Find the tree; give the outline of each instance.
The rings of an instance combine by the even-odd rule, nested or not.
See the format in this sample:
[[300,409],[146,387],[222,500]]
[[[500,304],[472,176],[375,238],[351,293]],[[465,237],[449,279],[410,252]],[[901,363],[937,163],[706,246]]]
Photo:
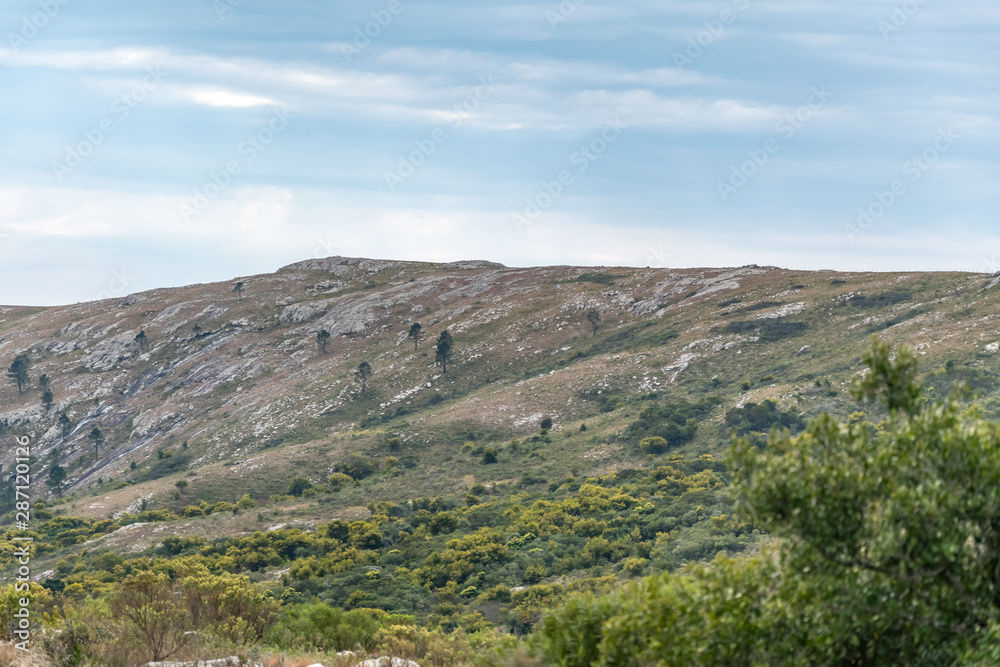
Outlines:
[[145,352],[145,346],[147,339],[147,337],[143,329],[135,336],[134,340],[138,345],[141,353]]
[[417,322],[414,322],[409,329],[408,338],[413,341],[415,352],[418,348],[418,346],[423,337],[421,324]]
[[331,336],[330,332],[324,329],[317,332],[316,337],[317,343],[322,354],[326,354],[327,350],[327,346],[330,340]]
[[62,436],[64,439],[69,436],[72,429],[72,424],[70,420],[65,412],[60,414],[58,420],[58,424],[61,430]]
[[50,388],[50,380],[47,374],[41,374],[38,379],[39,387],[43,392]]
[[601,320],[599,312],[595,309],[591,310],[587,313],[587,319],[592,329],[592,335],[596,336],[597,331]]
[[297,497],[301,497],[306,490],[314,488],[314,485],[307,479],[300,477],[296,477],[291,482],[285,494]]
[[372,376],[372,370],[370,365],[367,361],[363,361],[359,365],[356,371],[356,381],[361,382],[362,387],[361,389],[362,393],[366,392],[367,384],[368,379]]
[[149,572],[141,572],[128,576],[108,601],[112,612],[147,649],[153,661],[161,661],[180,651],[194,636],[188,632],[190,626],[177,591],[166,574]]
[[30,378],[29,377],[30,358],[27,353],[17,355],[7,371],[7,377],[13,382],[17,384],[19,394],[22,393]]
[[233,291],[238,294],[238,300],[241,300],[245,287],[244,283],[242,281],[235,283]]
[[193,333],[196,338],[201,336],[203,330],[199,323],[195,323],[192,328]]
[[959,390],[942,400],[929,400],[922,394],[915,355],[908,347],[893,348],[876,339],[862,358],[869,371],[854,380],[850,395],[867,406],[866,413],[886,415],[876,428],[862,418],[820,415],[799,435],[775,428],[763,450],[749,438],[736,438],[729,463],[739,515],[751,525],[772,535],[773,543],[758,556],[736,559],[721,556],[709,565],[696,565],[629,584],[610,596],[581,598],[545,619],[532,640],[547,664],[582,666],[594,664],[861,665],[876,667],[895,665],[997,665],[1000,622],[1000,427],[981,418],[976,408],[962,405]]
[[67,476],[65,469],[55,464],[50,470],[46,482],[46,484],[56,490],[60,499],[62,496],[62,486]]
[[104,443],[104,438],[99,428],[94,427],[88,436],[94,441],[95,451],[95,461],[99,454],[99,446]]
[[443,330],[439,336],[436,346],[436,363],[442,366],[443,373],[447,375],[447,365],[451,358],[453,353],[453,339],[448,330]]
[[52,390],[46,389],[43,393],[41,399],[42,405],[45,412],[48,413],[54,401]]

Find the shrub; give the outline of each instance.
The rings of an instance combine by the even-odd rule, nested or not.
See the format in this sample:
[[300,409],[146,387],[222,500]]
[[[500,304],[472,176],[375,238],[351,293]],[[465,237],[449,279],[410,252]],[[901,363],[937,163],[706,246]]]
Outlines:
[[355,480],[350,476],[346,474],[337,472],[339,473],[334,473],[329,476],[327,482],[331,489],[336,492],[354,483]]
[[303,493],[308,489],[313,489],[314,487],[310,481],[301,477],[296,477],[291,482],[285,494],[297,497],[301,497]]

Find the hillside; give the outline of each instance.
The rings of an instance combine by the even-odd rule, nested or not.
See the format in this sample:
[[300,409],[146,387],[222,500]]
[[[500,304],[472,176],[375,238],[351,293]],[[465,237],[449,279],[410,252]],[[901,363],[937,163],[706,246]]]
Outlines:
[[[635,576],[728,552],[755,550],[764,536],[732,517],[724,459],[733,429],[763,444],[772,425],[796,430],[822,410],[845,416],[858,409],[844,391],[873,335],[916,349],[930,394],[942,395],[959,379],[971,384],[986,415],[1000,412],[1000,375],[997,280],[984,275],[805,272],[754,266],[730,269],[510,268],[486,262],[434,264],[334,257],[301,262],[268,274],[63,307],[0,309],[0,358],[6,367],[22,352],[30,356],[29,381],[22,394],[12,381],[0,386],[0,419],[5,435],[28,435],[33,443],[33,495],[48,498],[33,520],[44,545],[36,555],[40,580],[62,579],[80,594],[99,594],[114,578],[99,574],[132,555],[198,555],[212,571],[250,572],[288,603],[301,603],[313,595],[342,608],[375,607],[453,621],[451,627],[477,627],[473,613],[508,629],[529,629],[544,602],[502,592],[546,583],[605,590],[613,577]],[[435,362],[434,342],[446,328],[454,337],[454,355],[445,374]],[[61,497],[43,481],[56,462],[68,472]],[[45,408],[38,379],[47,375],[54,402]],[[363,361],[373,370],[364,392],[355,371]],[[413,321],[422,324],[424,337],[416,347],[407,335]],[[339,541],[344,567],[332,565],[330,539]],[[15,452],[7,446],[1,460],[6,478]],[[324,353],[316,339],[321,329],[332,335]],[[248,560],[247,553],[268,549],[275,555]],[[111,551],[113,559],[95,566],[95,555]],[[245,512],[233,506],[246,493]]]

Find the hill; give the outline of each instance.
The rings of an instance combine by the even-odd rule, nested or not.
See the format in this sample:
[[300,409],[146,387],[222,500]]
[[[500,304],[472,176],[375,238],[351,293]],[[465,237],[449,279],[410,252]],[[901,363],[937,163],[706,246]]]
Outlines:
[[[616,581],[728,553],[755,551],[765,536],[733,516],[723,455],[734,431],[763,445],[774,426],[800,430],[809,417],[825,411],[846,416],[858,409],[844,391],[873,335],[915,348],[931,395],[943,395],[960,379],[971,384],[986,415],[997,415],[1000,383],[996,279],[978,274],[808,272],[753,266],[729,269],[510,268],[487,262],[433,264],[334,257],[301,262],[268,274],[63,307],[0,309],[0,358],[7,365],[27,353],[29,380],[20,393],[14,381],[0,387],[0,419],[6,436],[28,436],[32,445],[33,496],[46,498],[33,516],[38,579],[78,599],[110,591],[115,571],[139,554],[166,559],[191,556],[214,572],[246,572],[291,606],[317,599],[338,607],[411,614],[432,626],[475,631],[494,625],[517,632],[530,630],[539,613],[573,589],[608,590]],[[434,342],[445,329],[455,341],[446,374],[435,362]],[[43,483],[56,464],[68,475],[61,489]],[[364,361],[373,372],[363,388],[355,371]],[[46,375],[53,404],[44,404],[39,378]],[[0,462],[10,472],[16,452],[7,447]],[[407,337],[413,322],[422,324],[423,340]],[[316,338],[321,330],[331,334],[324,350]]]

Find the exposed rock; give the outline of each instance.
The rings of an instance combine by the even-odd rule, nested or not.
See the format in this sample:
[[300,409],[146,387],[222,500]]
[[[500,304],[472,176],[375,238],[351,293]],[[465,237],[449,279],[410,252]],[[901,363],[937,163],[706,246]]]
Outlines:
[[116,336],[99,342],[96,347],[85,355],[81,361],[86,369],[96,371],[105,371],[110,370],[116,365],[134,356],[138,348],[135,342],[136,331],[127,331]]
[[333,299],[318,301],[294,304],[285,307],[279,317],[279,322],[284,323],[292,322],[296,323],[308,321],[326,313],[333,301]]

